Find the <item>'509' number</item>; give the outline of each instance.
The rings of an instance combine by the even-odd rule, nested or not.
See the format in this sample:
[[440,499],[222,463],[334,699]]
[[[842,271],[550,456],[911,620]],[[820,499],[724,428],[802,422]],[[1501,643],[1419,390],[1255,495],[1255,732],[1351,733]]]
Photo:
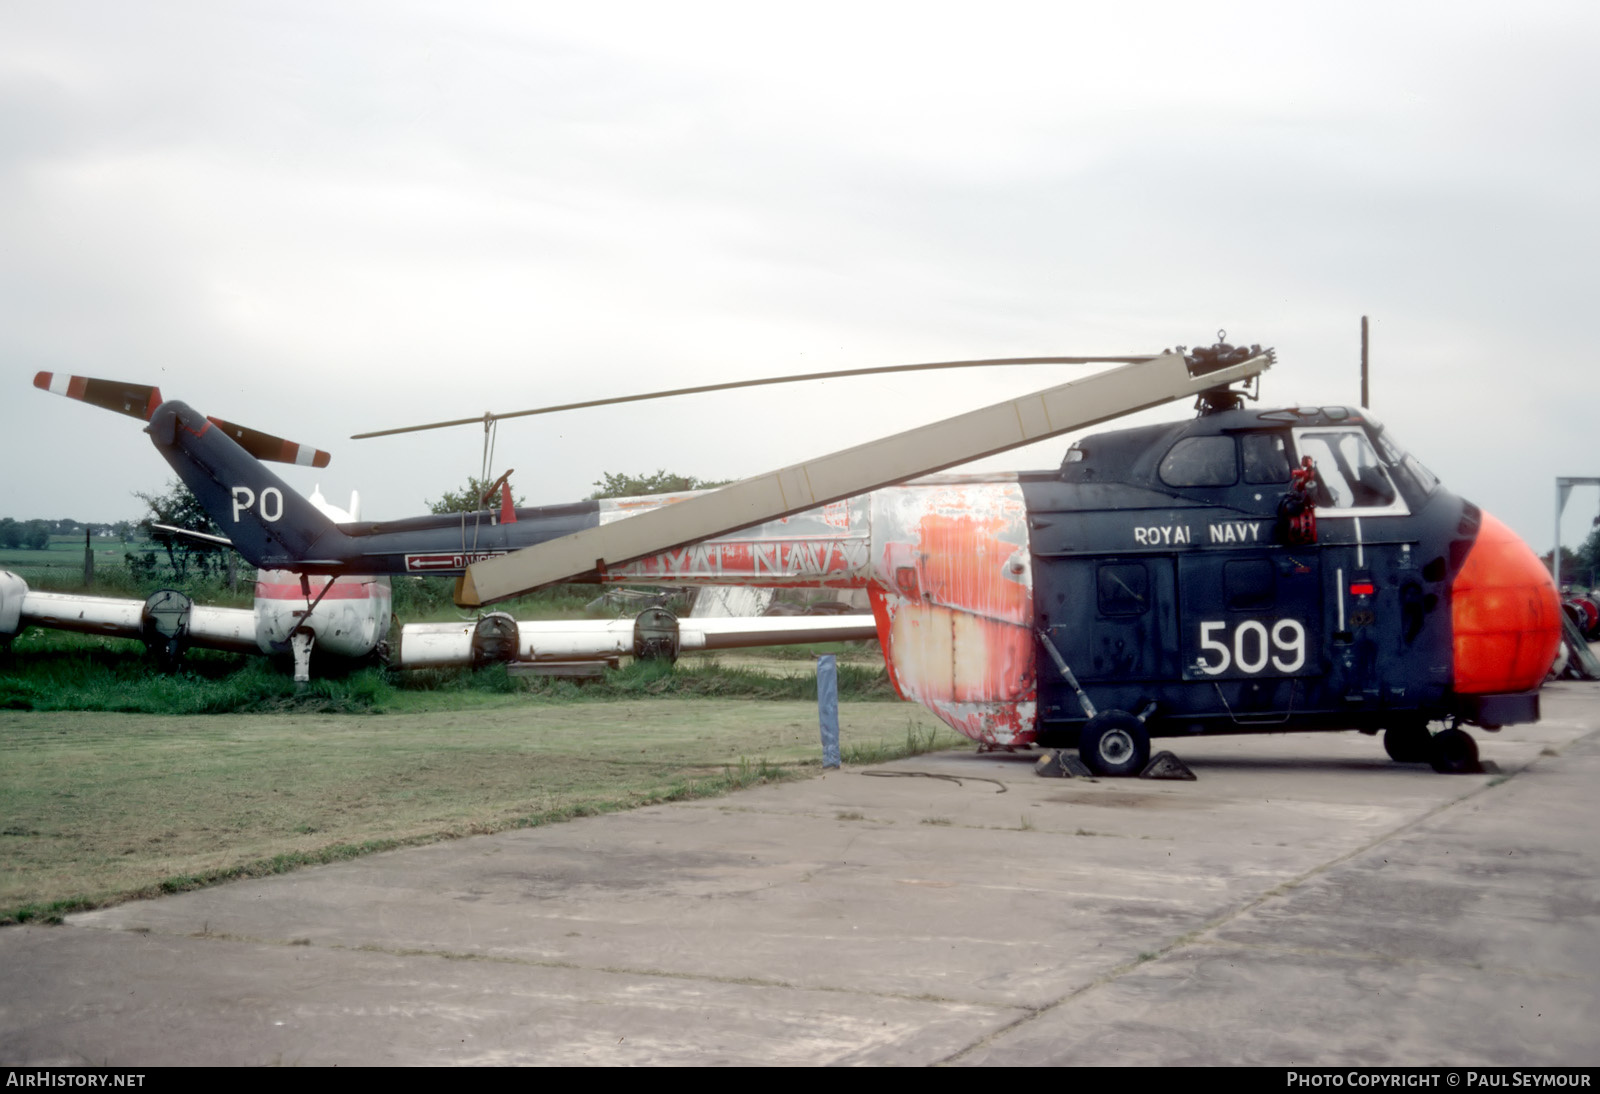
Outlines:
[[1249,618],[1238,623],[1229,642],[1226,621],[1201,622],[1200,627],[1200,645],[1203,655],[1195,667],[1209,675],[1220,675],[1232,669],[1247,674],[1260,673],[1270,664],[1276,671],[1287,674],[1300,670],[1306,663],[1306,630],[1299,621],[1291,619],[1280,620],[1271,625],[1270,636],[1266,623]]

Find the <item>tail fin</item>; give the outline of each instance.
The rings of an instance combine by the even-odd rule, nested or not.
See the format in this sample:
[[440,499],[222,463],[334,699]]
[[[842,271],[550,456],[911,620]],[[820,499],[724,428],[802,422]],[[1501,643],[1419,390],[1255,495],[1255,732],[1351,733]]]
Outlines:
[[352,553],[349,540],[328,517],[258,462],[263,459],[325,468],[329,462],[329,453],[215,418],[206,418],[179,401],[165,401],[157,387],[41,371],[34,378],[35,387],[150,422],[146,428],[157,447],[240,554],[257,567],[273,569],[341,570]]
[[300,569],[342,568],[350,553],[349,539],[307,499],[297,493],[229,435],[233,427],[222,427],[180,401],[167,401],[154,410],[147,430],[156,446],[236,548],[251,564],[267,569]]

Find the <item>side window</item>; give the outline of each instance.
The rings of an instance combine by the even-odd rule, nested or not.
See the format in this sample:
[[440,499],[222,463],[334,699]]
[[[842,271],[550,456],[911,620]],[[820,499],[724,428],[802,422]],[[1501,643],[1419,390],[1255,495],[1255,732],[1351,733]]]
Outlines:
[[1312,495],[1318,508],[1325,510],[1382,513],[1404,513],[1408,510],[1385,469],[1380,465],[1376,453],[1363,432],[1355,428],[1328,429],[1316,428],[1295,431],[1295,438],[1300,455],[1312,457],[1317,473]]
[[1160,479],[1169,486],[1180,487],[1225,486],[1234,484],[1238,479],[1234,439],[1230,436],[1187,437],[1175,444],[1162,461],[1159,470]]
[[1097,593],[1099,613],[1103,617],[1140,615],[1149,606],[1149,581],[1147,567],[1142,563],[1107,563],[1099,565],[1097,575]]
[[1284,435],[1280,433],[1244,434],[1240,439],[1245,482],[1252,484],[1281,484],[1290,482],[1291,464]]

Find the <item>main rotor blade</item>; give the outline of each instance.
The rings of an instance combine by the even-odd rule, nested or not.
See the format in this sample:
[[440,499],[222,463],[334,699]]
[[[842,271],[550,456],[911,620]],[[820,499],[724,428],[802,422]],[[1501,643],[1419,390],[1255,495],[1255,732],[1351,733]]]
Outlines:
[[1244,360],[1222,366],[1178,353],[1168,353],[986,407],[731,484],[691,498],[470,564],[457,585],[455,600],[459,606],[481,606],[556,582],[603,572],[635,560],[947,468],[1246,379],[1272,367],[1271,349],[1247,354]]
[[741,388],[866,375],[974,367],[1057,364],[1136,363],[1152,359],[1151,355],[1135,356],[1062,356],[966,360],[850,369],[711,384],[557,405],[501,414],[487,412],[481,416],[369,432],[352,435],[352,439],[366,439],[427,430],[475,424],[630,402],[643,401]]
[[158,388],[151,385],[137,384],[43,371],[39,371],[33,381],[36,388],[89,403],[96,406],[142,420],[148,420],[154,410],[163,400]]

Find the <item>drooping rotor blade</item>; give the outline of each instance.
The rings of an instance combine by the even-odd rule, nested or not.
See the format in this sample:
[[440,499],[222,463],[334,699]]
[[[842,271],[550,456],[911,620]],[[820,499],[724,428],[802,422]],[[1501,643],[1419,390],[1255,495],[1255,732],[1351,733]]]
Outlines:
[[208,416],[208,420],[221,429],[248,453],[257,459],[320,468],[327,467],[332,457],[328,452],[297,443],[212,416]]
[[43,371],[39,371],[34,378],[34,386],[43,390],[87,402],[96,406],[143,420],[149,420],[150,416],[163,400],[159,389],[151,385],[137,384]]
[[1171,352],[1095,375],[740,481],[692,498],[471,564],[458,583],[455,602],[466,607],[492,603],[551,583],[602,572],[611,567],[1019,447],[1255,376],[1272,366],[1273,352],[1253,349],[1231,364]]
[[860,368],[718,383],[570,403],[499,414],[488,412],[480,416],[356,434],[351,439],[366,439],[427,430],[490,422],[630,402],[634,402],[752,387],[878,374],[977,367],[1061,364],[1132,363],[1151,359],[1146,356],[1074,357],[1059,356],[968,360]]

